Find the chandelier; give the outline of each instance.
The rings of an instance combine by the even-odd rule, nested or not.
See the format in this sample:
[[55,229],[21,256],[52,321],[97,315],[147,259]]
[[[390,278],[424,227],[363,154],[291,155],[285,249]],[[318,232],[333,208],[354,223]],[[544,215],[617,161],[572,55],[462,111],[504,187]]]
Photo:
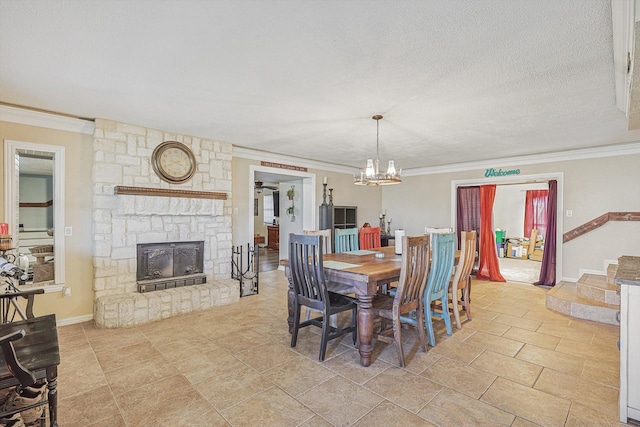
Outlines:
[[380,173],[379,168],[379,121],[384,117],[381,115],[374,115],[372,119],[376,120],[377,133],[376,142],[376,152],[375,165],[373,159],[368,159],[365,171],[361,169],[359,176],[354,176],[354,184],[357,185],[376,186],[397,184],[401,182],[401,169],[396,171],[393,160],[389,160],[386,173]]

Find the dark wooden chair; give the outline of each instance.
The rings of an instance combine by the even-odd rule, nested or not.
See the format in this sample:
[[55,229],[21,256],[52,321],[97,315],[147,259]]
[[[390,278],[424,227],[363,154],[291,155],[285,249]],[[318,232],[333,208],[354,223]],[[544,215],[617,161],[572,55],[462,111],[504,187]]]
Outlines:
[[[12,407],[5,410],[0,410],[0,419],[12,417],[16,413],[22,412],[45,405],[49,406],[49,418],[51,427],[57,427],[57,368],[60,362],[59,350],[55,315],[52,314],[0,325],[0,347],[2,351],[0,355],[0,390],[15,386],[22,388],[32,386],[38,382],[46,381],[47,399],[38,399],[31,405],[19,407]],[[44,427],[45,423],[44,417],[40,417],[40,426]]]
[[[321,346],[319,356],[319,361],[324,361],[328,341],[339,337],[351,331],[353,338],[353,344],[357,342],[357,305],[354,299],[328,290],[323,268],[323,240],[321,235],[296,235],[292,233],[289,237],[289,268],[295,294],[293,327],[291,343],[291,348],[296,346],[299,328],[313,325],[322,328]],[[344,328],[332,327],[329,320],[332,315],[350,310],[352,314],[352,324]],[[300,322],[301,306],[308,307],[321,313],[321,316]]]
[[[414,237],[403,237],[403,243],[402,262],[400,276],[394,296],[383,294],[377,294],[374,298],[372,304],[373,315],[381,318],[381,324],[380,331],[373,334],[376,339],[395,345],[398,356],[400,367],[405,367],[401,331],[401,322],[412,324],[417,328],[422,351],[427,352],[424,315],[422,304],[430,266],[429,246],[430,236],[423,235]],[[409,316],[413,311],[416,315],[417,320]]]
[[[32,289],[24,291],[19,291],[12,283],[8,282],[5,292],[0,295],[0,322],[2,324],[11,322],[15,320],[16,315],[20,317],[20,320],[24,320],[35,317],[33,313],[33,308],[35,295],[44,294],[44,289]],[[26,300],[26,306],[23,308],[19,301],[21,298]]]

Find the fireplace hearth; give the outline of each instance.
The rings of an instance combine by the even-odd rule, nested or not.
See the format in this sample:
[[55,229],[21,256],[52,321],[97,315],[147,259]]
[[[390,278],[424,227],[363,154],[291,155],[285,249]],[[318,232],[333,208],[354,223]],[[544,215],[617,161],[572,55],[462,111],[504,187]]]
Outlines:
[[138,292],[147,292],[206,283],[206,276],[203,272],[203,263],[204,241],[199,241],[185,242],[137,244],[137,272],[136,276]]

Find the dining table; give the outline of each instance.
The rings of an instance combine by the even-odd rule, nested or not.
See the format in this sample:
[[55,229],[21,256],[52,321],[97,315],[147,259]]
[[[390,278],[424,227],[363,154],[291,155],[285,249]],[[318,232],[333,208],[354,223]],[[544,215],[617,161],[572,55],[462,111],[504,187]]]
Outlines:
[[[365,367],[371,364],[373,325],[372,301],[381,286],[398,280],[400,275],[402,255],[395,254],[395,247],[383,247],[370,250],[359,250],[347,252],[323,254],[323,263],[325,278],[329,283],[338,285],[342,293],[355,293],[358,300],[358,327],[360,364]],[[294,316],[295,294],[287,259],[282,259],[281,264],[285,269],[285,274],[289,281],[288,296],[288,316],[289,332],[292,333]]]

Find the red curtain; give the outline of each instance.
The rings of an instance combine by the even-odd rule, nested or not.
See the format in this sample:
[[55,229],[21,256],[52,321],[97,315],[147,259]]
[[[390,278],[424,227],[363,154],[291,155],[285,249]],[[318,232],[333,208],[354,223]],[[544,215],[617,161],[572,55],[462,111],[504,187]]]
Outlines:
[[549,190],[528,190],[526,194],[524,222],[524,236],[528,238],[530,237],[532,229],[538,229],[538,236],[545,236],[547,227],[547,209]]
[[480,187],[481,230],[480,237],[480,259],[477,279],[501,282],[507,282],[500,273],[496,249],[495,237],[493,231],[493,207],[496,190],[496,185],[484,185]]

